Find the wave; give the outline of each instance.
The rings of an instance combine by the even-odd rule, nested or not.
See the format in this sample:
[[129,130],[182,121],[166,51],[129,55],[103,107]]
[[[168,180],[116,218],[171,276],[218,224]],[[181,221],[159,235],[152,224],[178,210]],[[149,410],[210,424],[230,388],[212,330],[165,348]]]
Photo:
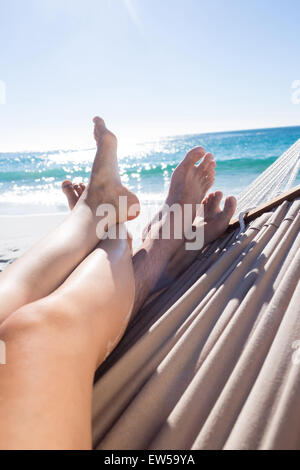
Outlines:
[[267,168],[273,164],[277,159],[277,157],[267,157],[265,158],[241,158],[233,159],[217,160],[217,168],[224,169],[238,169],[236,170],[248,169],[254,172],[263,170]]
[[[0,171],[0,183],[17,182],[21,181],[25,183],[54,180],[57,181],[68,178],[87,177],[91,167],[75,165],[68,165],[68,168],[64,167],[59,167],[49,168],[48,166],[43,168],[39,164],[38,168],[26,169],[22,170],[19,165],[17,170],[10,169],[7,171]],[[170,175],[178,163],[174,161],[169,162],[165,161],[155,165],[140,160],[135,162],[120,164],[120,170],[121,176],[131,178],[144,178],[153,177],[161,175]],[[219,173],[231,171],[235,173],[244,172],[258,173],[263,171],[277,160],[275,157],[257,159],[253,158],[228,159],[216,160],[217,164],[217,172]]]
[[52,169],[33,171],[14,171],[0,172],[0,182],[20,182],[18,181],[30,182],[38,180],[43,180],[43,181],[54,178],[56,180],[65,179],[67,175],[72,175],[72,177],[80,177],[84,174],[86,177],[86,171],[82,170],[83,171],[74,170],[70,169],[66,170],[62,168],[55,168],[57,169]]

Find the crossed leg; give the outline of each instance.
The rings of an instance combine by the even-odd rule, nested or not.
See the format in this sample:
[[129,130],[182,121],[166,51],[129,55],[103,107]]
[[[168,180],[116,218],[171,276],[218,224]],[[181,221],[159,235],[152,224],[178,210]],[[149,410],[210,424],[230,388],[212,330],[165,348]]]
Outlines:
[[6,301],[1,305],[0,339],[6,344],[7,365],[0,366],[0,449],[78,449],[91,447],[91,400],[94,372],[116,345],[122,336],[129,321],[134,299],[135,288],[130,250],[122,222],[128,219],[130,214],[120,212],[117,220],[104,219],[108,228],[118,222],[120,239],[98,242],[102,234],[96,231],[100,218],[96,213],[99,205],[108,203],[118,209],[119,196],[127,196],[129,210],[135,206],[131,214],[138,213],[138,199],[122,186],[117,168],[116,149],[116,138],[106,129],[103,121],[97,117],[95,121],[95,132],[98,148],[89,185],[75,209],[64,223],[2,274],[0,280],[0,291]]
[[99,245],[75,270],[59,289],[45,298],[23,307],[9,316],[0,328],[0,338],[6,343],[7,355],[7,364],[0,367],[0,449],[90,449],[92,445],[91,436],[91,403],[94,373],[97,368],[118,343],[127,327],[134,300],[134,279],[130,251],[126,240],[106,240]]

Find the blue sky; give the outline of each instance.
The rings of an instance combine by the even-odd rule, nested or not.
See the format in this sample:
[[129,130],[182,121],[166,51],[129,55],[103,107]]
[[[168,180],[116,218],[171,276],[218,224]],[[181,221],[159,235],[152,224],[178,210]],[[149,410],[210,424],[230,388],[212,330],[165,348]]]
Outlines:
[[300,78],[299,53],[300,39],[299,34],[300,0],[59,0],[0,0],[0,80],[6,83],[6,105],[0,105],[0,151],[48,148],[74,148],[91,146],[91,118],[96,114],[102,115],[111,127],[124,139],[139,141],[163,135],[290,125],[300,124],[300,105],[291,104],[292,83]]

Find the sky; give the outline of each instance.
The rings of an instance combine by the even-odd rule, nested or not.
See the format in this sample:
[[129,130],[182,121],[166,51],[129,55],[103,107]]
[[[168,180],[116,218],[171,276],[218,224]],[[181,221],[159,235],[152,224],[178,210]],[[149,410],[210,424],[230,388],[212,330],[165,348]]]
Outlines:
[[292,100],[293,92],[292,85],[300,88],[299,34],[300,0],[47,0],[0,0],[0,103],[0,152],[23,150],[87,148],[93,146],[91,121],[94,115],[101,115],[121,139],[136,142],[155,139],[159,136],[293,125],[300,125],[300,100]]

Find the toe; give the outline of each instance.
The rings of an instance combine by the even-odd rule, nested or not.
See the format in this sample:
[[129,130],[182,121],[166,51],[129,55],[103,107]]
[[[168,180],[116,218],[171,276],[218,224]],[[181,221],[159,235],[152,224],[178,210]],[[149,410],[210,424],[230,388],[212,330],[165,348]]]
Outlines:
[[218,199],[219,203],[220,203],[223,197],[223,193],[220,191],[216,191],[214,194],[217,199]]
[[65,180],[62,184],[62,189],[64,189],[70,186],[71,185],[72,187],[72,182],[69,180]]
[[81,196],[82,192],[79,184],[74,184],[73,187],[76,194],[78,198]]
[[76,193],[78,197],[79,199],[83,193],[84,192],[86,188],[84,184],[82,183],[77,183],[79,184],[74,184],[73,186]]
[[223,197],[223,193],[219,191],[217,191],[217,192],[209,194],[208,198],[207,209],[209,212],[210,213],[215,213],[220,212],[220,204]]
[[105,133],[106,129],[105,123],[103,119],[97,116],[97,117],[94,118],[93,121],[95,125],[94,130],[94,137],[97,143],[98,143],[99,138]]
[[213,162],[212,162],[207,165],[207,166],[200,170],[196,170],[198,171],[198,175],[200,179],[201,183],[202,183],[206,180],[212,181],[214,182],[216,174],[215,168],[213,164]]
[[78,198],[75,192],[72,182],[68,180],[67,180],[62,183],[62,189],[67,198],[70,209],[73,209],[76,204],[78,200]]
[[208,175],[212,173],[215,174],[216,163],[215,163],[213,155],[210,153],[206,153],[208,154],[205,154],[204,158],[200,165],[198,165],[197,169],[197,173],[200,177],[204,175]]
[[105,123],[103,119],[98,116],[96,116],[93,120],[94,124],[99,128],[100,127],[105,127]]
[[77,191],[79,197],[81,197],[81,196],[85,190],[86,188],[84,184],[83,183],[79,183]]
[[214,184],[215,182],[215,174],[214,172],[210,174],[209,174],[206,179],[207,186],[207,190],[211,188]]
[[102,143],[102,145],[105,141],[108,145],[112,145],[117,146],[117,137],[109,130],[108,130],[104,121],[102,118],[97,117],[93,119],[95,124],[94,131],[94,137],[95,139],[97,144]]
[[204,157],[206,153],[205,149],[202,147],[197,147],[188,152],[182,163],[187,164],[191,164],[195,165],[198,161]]
[[198,166],[198,171],[201,172],[211,167],[215,168],[216,166],[215,159],[214,161],[214,156],[210,153],[206,153],[204,156],[202,163]]
[[80,183],[78,186],[77,193],[80,198],[83,192],[82,187],[81,189]]
[[223,193],[221,191],[217,191],[214,193],[214,197],[212,199],[212,203],[213,203],[215,208],[218,209],[220,208],[220,204],[222,200],[223,196]]
[[237,204],[236,198],[232,196],[226,199],[224,207],[224,211],[223,211],[226,216],[226,218],[230,221],[234,214],[236,210]]

